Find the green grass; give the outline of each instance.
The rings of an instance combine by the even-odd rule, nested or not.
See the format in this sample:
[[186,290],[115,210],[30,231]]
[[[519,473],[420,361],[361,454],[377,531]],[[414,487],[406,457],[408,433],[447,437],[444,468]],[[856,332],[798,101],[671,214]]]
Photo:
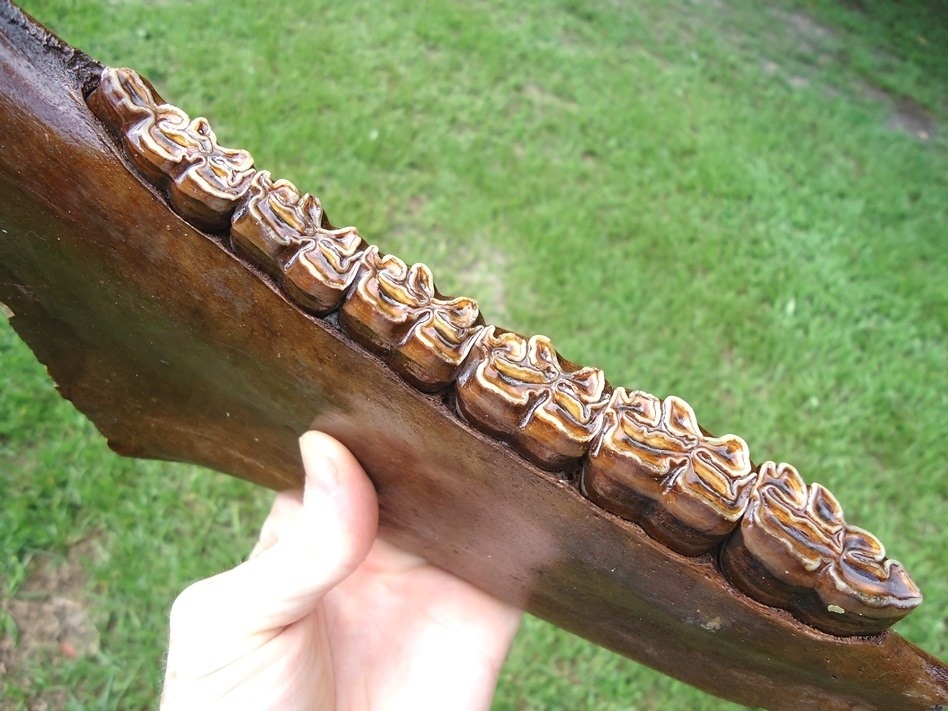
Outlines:
[[[210,118],[224,145],[248,148],[259,165],[320,196],[335,224],[352,223],[386,251],[431,265],[444,292],[476,296],[490,321],[528,333],[545,333],[570,360],[602,366],[613,383],[687,398],[708,430],[742,434],[756,459],[785,459],[838,494],[850,521],[876,532],[920,583],[927,601],[897,629],[936,656],[948,659],[948,477],[943,476],[948,455],[948,139],[941,127],[926,141],[885,127],[896,100],[910,98],[925,108],[936,124],[948,125],[948,7],[934,3],[865,3],[864,11],[828,2],[592,2],[282,2],[29,0],[23,6],[69,41],[109,64],[131,66],[153,81],[172,103]],[[99,655],[42,664],[7,681],[9,708],[26,708],[30,696],[61,691],[69,708],[145,708],[155,705],[170,601],[187,583],[231,565],[249,550],[270,499],[264,490],[192,468],[113,457],[89,424],[59,397],[31,355],[4,322],[0,326],[0,591],[9,600],[21,587],[30,558],[63,555],[80,540],[95,539],[88,596],[103,622]],[[725,709],[728,705],[528,618],[511,654],[495,702],[495,709]]]

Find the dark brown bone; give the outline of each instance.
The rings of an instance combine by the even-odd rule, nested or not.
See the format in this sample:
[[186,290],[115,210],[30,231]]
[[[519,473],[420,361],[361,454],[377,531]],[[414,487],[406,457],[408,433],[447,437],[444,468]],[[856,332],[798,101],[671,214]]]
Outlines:
[[98,66],[36,26],[5,0],[0,0],[0,136],[14,136],[0,151],[0,300],[15,314],[10,321],[46,366],[64,394],[91,417],[116,450],[127,455],[197,462],[278,489],[302,482],[296,435],[314,425],[336,436],[354,451],[380,490],[382,535],[487,590],[569,630],[711,692],[745,704],[776,709],[926,709],[948,702],[948,667],[893,633],[847,640],[826,635],[741,595],[723,579],[711,557],[683,558],[654,541],[638,528],[594,507],[565,482],[530,465],[506,447],[464,425],[436,398],[419,393],[326,322],[307,316],[218,242],[192,228],[169,209],[160,194],[142,182],[83,104],[82,95],[95,84]]

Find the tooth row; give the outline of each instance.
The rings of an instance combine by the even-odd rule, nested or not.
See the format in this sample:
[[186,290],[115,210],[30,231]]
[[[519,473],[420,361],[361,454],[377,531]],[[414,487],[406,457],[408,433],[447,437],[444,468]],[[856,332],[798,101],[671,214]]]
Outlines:
[[694,556],[718,549],[722,571],[737,588],[760,603],[785,609],[810,626],[835,635],[866,635],[882,631],[920,604],[921,594],[899,562],[888,559],[877,537],[845,522],[839,502],[819,484],[806,485],[793,466],[766,462],[754,469],[745,441],[734,435],[712,436],[699,427],[694,411],[684,400],[610,387],[600,369],[580,366],[563,359],[546,336],[526,337],[486,324],[474,299],[446,297],[438,292],[431,271],[423,264],[410,265],[365,243],[355,228],[333,228],[316,197],[302,193],[291,183],[254,170],[250,154],[220,147],[205,118],[192,119],[160,98],[153,87],[131,70],[106,68],[89,101],[90,108],[122,144],[133,164],[150,183],[167,194],[174,210],[198,228],[228,232],[233,252],[276,281],[289,300],[317,317],[337,312],[339,325],[353,339],[385,360],[404,379],[425,393],[453,388],[459,416],[476,428],[503,441],[542,469],[576,474],[582,494],[599,507],[641,526],[649,535],[680,554]]

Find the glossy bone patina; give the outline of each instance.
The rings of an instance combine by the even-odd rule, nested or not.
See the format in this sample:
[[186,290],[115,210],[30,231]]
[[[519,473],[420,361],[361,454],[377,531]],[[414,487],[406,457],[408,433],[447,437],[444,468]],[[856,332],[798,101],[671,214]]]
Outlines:
[[290,301],[276,283],[232,254],[227,239],[204,235],[172,212],[163,193],[142,181],[137,165],[89,112],[82,99],[96,86],[100,69],[93,61],[58,42],[7,3],[0,3],[3,33],[0,37],[0,132],[20,137],[0,152],[0,219],[8,237],[0,243],[0,298],[14,314],[11,322],[48,368],[64,394],[88,414],[120,453],[196,462],[280,489],[300,484],[296,436],[313,425],[336,436],[357,454],[379,489],[383,535],[493,593],[596,642],[726,698],[770,708],[928,708],[948,701],[948,669],[890,631],[869,638],[826,635],[736,591],[722,575],[712,554],[689,558],[672,552],[636,527],[594,506],[558,474],[545,472],[456,417],[449,396],[427,396],[404,382],[382,360],[357,346],[330,321],[309,316]]

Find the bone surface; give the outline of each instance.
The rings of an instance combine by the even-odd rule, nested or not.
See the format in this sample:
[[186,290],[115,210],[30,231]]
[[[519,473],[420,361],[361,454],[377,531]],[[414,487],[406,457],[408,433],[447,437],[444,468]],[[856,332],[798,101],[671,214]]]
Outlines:
[[627,519],[641,524],[649,534],[678,552],[688,555],[701,554],[723,539],[734,529],[744,512],[756,474],[752,470],[747,446],[742,438],[729,434],[719,438],[704,434],[698,425],[693,409],[682,399],[670,395],[663,401],[650,394],[639,391],[628,392],[620,387],[615,390],[605,412],[603,426],[584,465],[582,483],[583,493],[600,506]]

